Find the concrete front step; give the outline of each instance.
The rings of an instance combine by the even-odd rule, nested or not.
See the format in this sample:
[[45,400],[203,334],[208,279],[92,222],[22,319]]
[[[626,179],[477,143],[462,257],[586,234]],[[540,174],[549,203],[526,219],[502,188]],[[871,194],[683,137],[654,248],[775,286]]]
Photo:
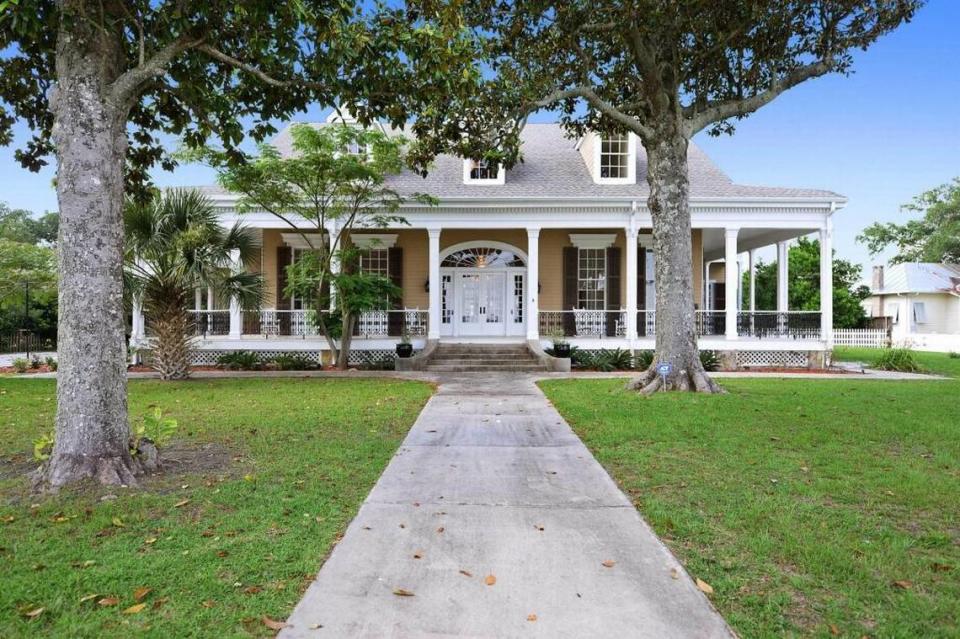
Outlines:
[[429,364],[426,368],[426,372],[496,372],[500,371],[515,372],[541,372],[544,370],[539,364],[515,364],[505,365],[501,364],[489,365],[474,363],[467,365]]
[[523,363],[538,364],[536,360],[528,356],[516,357],[458,356],[456,357],[451,356],[447,357],[435,357],[430,360],[431,364],[467,365],[475,363],[481,363],[495,365],[503,365]]
[[447,348],[441,347],[435,351],[434,357],[443,356],[481,356],[485,355],[501,357],[510,356],[530,356],[530,351],[525,348],[519,348],[509,349],[501,348],[493,349],[471,348]]

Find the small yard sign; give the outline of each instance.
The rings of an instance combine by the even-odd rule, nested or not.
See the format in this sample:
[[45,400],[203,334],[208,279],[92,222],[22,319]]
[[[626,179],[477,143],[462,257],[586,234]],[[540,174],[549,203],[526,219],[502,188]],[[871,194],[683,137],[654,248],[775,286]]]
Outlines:
[[659,375],[661,376],[662,384],[661,389],[666,390],[666,381],[667,376],[671,373],[672,369],[672,365],[668,362],[660,362],[657,366],[657,370]]

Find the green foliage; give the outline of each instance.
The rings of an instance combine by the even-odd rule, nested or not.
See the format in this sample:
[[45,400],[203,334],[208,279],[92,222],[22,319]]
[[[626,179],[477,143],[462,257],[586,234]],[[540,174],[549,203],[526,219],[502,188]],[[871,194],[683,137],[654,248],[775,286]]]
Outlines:
[[901,207],[901,211],[920,215],[920,219],[912,219],[903,224],[889,223],[875,223],[865,229],[857,239],[866,244],[870,252],[875,255],[893,245],[898,252],[890,261],[894,263],[916,262],[953,263],[960,262],[960,176],[947,183],[916,196],[912,202]]
[[8,205],[0,202],[0,239],[31,245],[50,244],[56,243],[59,223],[59,215],[55,212],[47,212],[39,217],[34,217],[30,211],[19,209],[10,209]]
[[[819,240],[802,237],[788,250],[789,308],[794,310],[820,311],[820,247]],[[861,303],[869,294],[869,288],[860,283],[861,267],[854,263],[834,257],[833,262],[833,315],[835,328],[856,328],[864,326],[866,315]],[[764,263],[761,259],[755,267],[757,281],[756,288],[757,310],[776,310],[777,262]],[[749,272],[743,275],[744,308],[749,308]]]
[[50,457],[55,441],[54,433],[51,431],[36,438],[33,443],[33,457],[35,461],[45,461]]
[[710,350],[701,350],[699,353],[701,363],[705,371],[717,371],[720,367],[720,356],[716,351]]
[[133,428],[133,444],[130,449],[134,451],[138,449],[140,440],[147,439],[158,448],[166,446],[175,434],[178,428],[178,420],[163,416],[162,410],[158,407],[154,407],[152,411],[145,414],[141,422]]
[[218,365],[229,370],[255,370],[260,368],[262,364],[259,356],[255,353],[248,351],[233,351],[235,352],[224,353],[219,356],[217,360]]
[[923,372],[923,369],[917,360],[912,350],[908,348],[892,348],[888,349],[884,349],[880,355],[873,363],[873,367],[882,370],[916,373]]
[[642,351],[637,351],[634,357],[634,367],[639,370],[645,370],[649,369],[653,362],[655,354],[654,350],[640,350]]
[[30,359],[30,369],[36,370],[40,368],[42,364],[42,362],[39,357],[35,356]]
[[18,357],[13,360],[11,364],[14,369],[17,373],[24,373],[28,370],[30,363],[26,358]]
[[55,372],[58,368],[58,363],[56,359],[50,355],[45,358],[45,363],[49,370]]
[[[181,136],[186,148],[199,148],[214,136],[236,160],[247,135],[259,143],[276,133],[275,123],[316,103],[329,104],[337,100],[357,105],[355,115],[365,124],[382,117],[397,128],[407,124],[413,114],[442,105],[450,95],[462,95],[480,76],[472,61],[477,45],[463,27],[456,7],[438,6],[427,12],[380,4],[210,0],[185,7],[173,2],[103,4],[94,10],[47,0],[8,2],[0,17],[0,39],[6,52],[0,63],[0,143],[10,144],[14,125],[20,120],[33,135],[16,137],[23,142],[15,157],[24,167],[39,171],[53,151],[50,88],[58,82],[56,54],[87,55],[101,85],[113,88],[121,71],[134,71],[123,78],[132,91],[129,113],[120,113],[130,121],[127,184],[142,193],[152,167],[174,168],[178,158],[167,152],[166,135]],[[111,46],[82,48],[101,33],[111,33]],[[63,6],[83,15],[64,18]]]
[[578,368],[591,369],[603,372],[608,372],[632,369],[634,365],[633,358],[628,350],[618,348],[614,349],[601,349],[594,352],[577,350],[571,353],[572,364]]
[[[0,334],[8,334],[20,329],[28,329],[42,337],[52,337],[56,336],[57,308],[57,279],[55,250],[48,246],[39,246],[0,237]],[[25,317],[25,305],[29,288],[29,315]]]
[[960,359],[960,352],[951,352],[947,354],[950,359]]
[[317,368],[317,363],[302,355],[296,354],[282,354],[273,358],[271,362],[277,369],[282,371],[291,370],[307,370]]

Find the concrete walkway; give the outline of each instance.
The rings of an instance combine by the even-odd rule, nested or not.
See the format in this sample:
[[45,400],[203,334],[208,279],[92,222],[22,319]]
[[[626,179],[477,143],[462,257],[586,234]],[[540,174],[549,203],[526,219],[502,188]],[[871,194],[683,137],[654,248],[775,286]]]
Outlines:
[[279,637],[458,637],[697,638],[733,636],[730,630],[675,559],[528,376],[483,374],[444,380],[289,620]]

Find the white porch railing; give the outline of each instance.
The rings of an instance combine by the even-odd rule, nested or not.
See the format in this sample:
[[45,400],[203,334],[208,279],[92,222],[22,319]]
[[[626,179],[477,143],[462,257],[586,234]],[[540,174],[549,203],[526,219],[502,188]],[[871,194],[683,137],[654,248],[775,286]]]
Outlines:
[[[260,335],[266,338],[275,337],[296,337],[305,338],[318,337],[323,334],[319,327],[317,312],[312,310],[286,310],[264,309],[265,310],[243,312],[243,335]],[[405,334],[412,336],[422,336],[427,334],[428,312],[417,309],[373,311],[361,314],[355,325],[354,336],[368,338],[400,337]]]
[[742,336],[761,338],[799,339],[821,339],[821,311],[739,311],[737,333]]
[[556,336],[573,337],[626,337],[626,310],[613,311],[576,309],[574,310],[546,311],[539,311],[539,332],[542,337]]

